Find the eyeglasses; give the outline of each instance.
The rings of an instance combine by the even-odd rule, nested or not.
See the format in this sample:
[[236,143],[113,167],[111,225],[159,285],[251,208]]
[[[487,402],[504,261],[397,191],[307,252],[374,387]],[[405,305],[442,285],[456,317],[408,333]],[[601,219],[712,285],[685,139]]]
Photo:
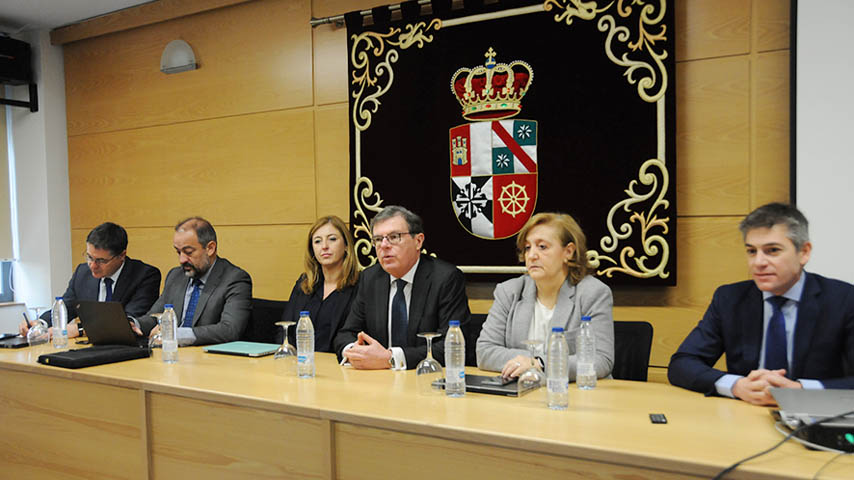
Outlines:
[[117,257],[119,255],[115,255],[109,259],[99,258],[94,258],[86,252],[83,253],[84,260],[88,263],[93,263],[102,266],[107,264]]
[[372,237],[372,242],[375,247],[381,246],[383,240],[387,240],[389,244],[394,245],[399,244],[402,240],[403,235],[411,234],[411,232],[394,232],[387,235],[382,236],[378,235]]

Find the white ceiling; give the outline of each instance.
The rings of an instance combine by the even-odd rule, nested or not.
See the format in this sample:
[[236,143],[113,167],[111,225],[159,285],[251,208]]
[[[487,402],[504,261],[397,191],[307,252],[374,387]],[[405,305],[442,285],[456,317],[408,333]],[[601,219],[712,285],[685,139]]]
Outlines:
[[147,3],[153,0],[0,0],[0,32],[14,34],[24,31],[52,29],[140,4]]

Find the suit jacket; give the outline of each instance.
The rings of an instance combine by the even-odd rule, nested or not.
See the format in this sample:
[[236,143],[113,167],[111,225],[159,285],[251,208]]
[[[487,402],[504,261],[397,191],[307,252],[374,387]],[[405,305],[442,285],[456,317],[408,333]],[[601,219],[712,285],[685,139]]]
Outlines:
[[[701,321],[690,333],[670,360],[668,378],[672,384],[710,395],[716,394],[714,383],[726,373],[746,376],[750,371],[758,369],[763,335],[763,296],[752,280],[719,287],[715,292],[712,301]],[[826,388],[854,388],[854,288],[851,284],[810,273],[806,278],[798,309],[791,366],[788,377],[820,380]],[[722,354],[726,354],[727,373],[712,368]]]
[[[500,371],[509,360],[518,355],[530,355],[522,341],[527,340],[534,315],[537,298],[537,288],[535,282],[527,274],[498,284],[494,292],[494,301],[477,341],[477,366],[483,370]],[[591,316],[593,332],[596,339],[596,359],[594,365],[598,378],[610,376],[614,361],[613,301],[610,288],[598,279],[588,275],[575,286],[568,277],[561,287],[549,327],[564,327],[569,348],[569,379],[575,380],[577,365],[575,339],[579,330],[582,316]]]
[[[427,355],[426,341],[416,335],[420,332],[440,332],[443,337],[433,341],[433,357],[444,366],[444,336],[447,331],[449,320],[459,320],[464,331],[470,316],[463,274],[458,268],[444,261],[422,254],[413,281],[409,310],[407,338],[409,346],[403,348],[408,369],[413,369]],[[358,333],[364,331],[385,346],[389,345],[388,327],[389,311],[390,276],[378,263],[361,272],[355,299],[344,325],[337,333],[333,345],[340,359],[343,348],[355,341]],[[467,339],[466,349],[472,348],[473,339]]]
[[[238,340],[248,324],[251,312],[252,281],[249,274],[222,257],[218,257],[201,292],[192,323],[193,333],[196,338],[194,345],[201,345],[234,341]],[[183,315],[185,294],[190,280],[181,267],[174,267],[167,275],[163,292],[145,316],[139,319],[140,326],[146,336],[158,322],[149,314],[162,312],[165,304],[172,304],[179,322]]]
[[[305,275],[301,275],[296,282],[282,314],[281,320],[298,322],[300,311],[309,311],[315,334],[315,352],[334,352],[333,343],[336,334],[343,324],[345,319],[349,313],[356,290],[356,286],[346,286],[333,292],[324,300],[323,295],[323,286],[324,278],[321,271],[313,294],[305,294],[300,287]],[[291,345],[296,345],[296,324],[289,329],[289,341]],[[275,342],[282,344],[284,337],[284,329],[277,327]]]
[[[158,297],[161,278],[160,270],[141,261],[126,257],[122,271],[113,289],[113,301],[119,301],[127,314],[134,317],[145,314]],[[97,301],[99,296],[100,280],[93,277],[87,263],[83,263],[77,266],[65,292],[63,298],[68,314],[69,321],[77,317],[76,305],[79,300],[86,300]],[[46,311],[41,318],[51,324],[51,311]]]

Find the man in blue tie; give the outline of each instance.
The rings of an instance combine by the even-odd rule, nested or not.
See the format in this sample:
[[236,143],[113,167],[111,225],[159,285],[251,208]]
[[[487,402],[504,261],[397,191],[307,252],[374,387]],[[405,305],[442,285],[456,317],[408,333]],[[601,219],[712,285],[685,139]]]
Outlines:
[[213,344],[238,340],[249,321],[251,310],[252,283],[249,274],[226,259],[217,256],[217,237],[213,226],[206,220],[200,217],[192,217],[177,223],[173,237],[173,245],[178,256],[180,266],[171,269],[167,276],[162,293],[146,315],[137,319],[142,334],[152,334],[157,322],[150,314],[162,312],[165,304],[172,304],[179,322],[178,341],[180,346]]
[[[68,336],[72,338],[81,335],[79,323],[73,321],[77,316],[76,306],[79,300],[102,301],[116,301],[121,303],[128,315],[140,315],[146,312],[158,297],[161,278],[161,272],[155,267],[127,256],[128,237],[124,228],[112,222],[106,222],[90,230],[86,240],[86,250],[83,255],[84,262],[77,266],[63,296],[68,314]],[[29,325],[22,322],[19,329],[22,335],[26,335]],[[47,311],[40,317],[51,324],[51,312]]]
[[[687,337],[670,360],[668,378],[672,384],[711,395],[715,394],[737,398],[759,405],[775,405],[768,388],[854,388],[854,285],[803,270],[811,254],[807,218],[792,205],[773,203],[758,208],[744,218],[739,227],[743,236],[752,280],[723,286],[717,289],[703,318]],[[726,355],[727,372],[712,368],[722,354]]]
[[[470,316],[463,273],[453,265],[421,252],[425,236],[420,216],[400,206],[387,206],[371,220],[372,240],[376,250],[378,263],[366,269],[360,276],[357,292],[349,314],[334,340],[333,345],[338,355],[347,358],[355,369],[413,369],[426,355],[426,340],[416,337],[419,332],[447,332],[449,320],[460,320],[462,326],[468,322]],[[440,339],[433,342],[433,355],[439,362],[444,362],[444,344]],[[468,339],[467,349],[474,348],[474,339]]]

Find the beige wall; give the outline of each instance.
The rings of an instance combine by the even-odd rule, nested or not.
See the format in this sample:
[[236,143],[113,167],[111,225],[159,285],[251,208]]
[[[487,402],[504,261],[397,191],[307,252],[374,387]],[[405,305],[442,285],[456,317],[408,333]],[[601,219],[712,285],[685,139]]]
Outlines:
[[[314,218],[328,213],[348,218],[348,162],[346,44],[345,30],[328,24],[311,30],[308,18],[333,15],[379,3],[375,0],[258,0],[80,41],[65,45],[72,233],[74,252],[82,252],[87,230],[108,219],[126,226],[130,236],[129,254],[159,266],[164,273],[177,263],[171,247],[171,226],[182,217],[199,214],[211,219],[219,233],[221,254],[251,272],[255,296],[285,300],[301,268],[302,240]],[[703,313],[716,285],[748,278],[736,222],[752,208],[768,201],[788,199],[789,0],[681,0],[676,3],[677,112],[678,286],[671,288],[615,289],[615,319],[651,321],[656,331],[651,365],[665,367],[670,355]],[[168,40],[183,38],[195,48],[201,69],[167,77],[158,71],[160,53]],[[491,285],[473,284],[470,289],[473,311],[485,312],[491,302]],[[651,368],[651,379],[663,380],[664,368]]]

